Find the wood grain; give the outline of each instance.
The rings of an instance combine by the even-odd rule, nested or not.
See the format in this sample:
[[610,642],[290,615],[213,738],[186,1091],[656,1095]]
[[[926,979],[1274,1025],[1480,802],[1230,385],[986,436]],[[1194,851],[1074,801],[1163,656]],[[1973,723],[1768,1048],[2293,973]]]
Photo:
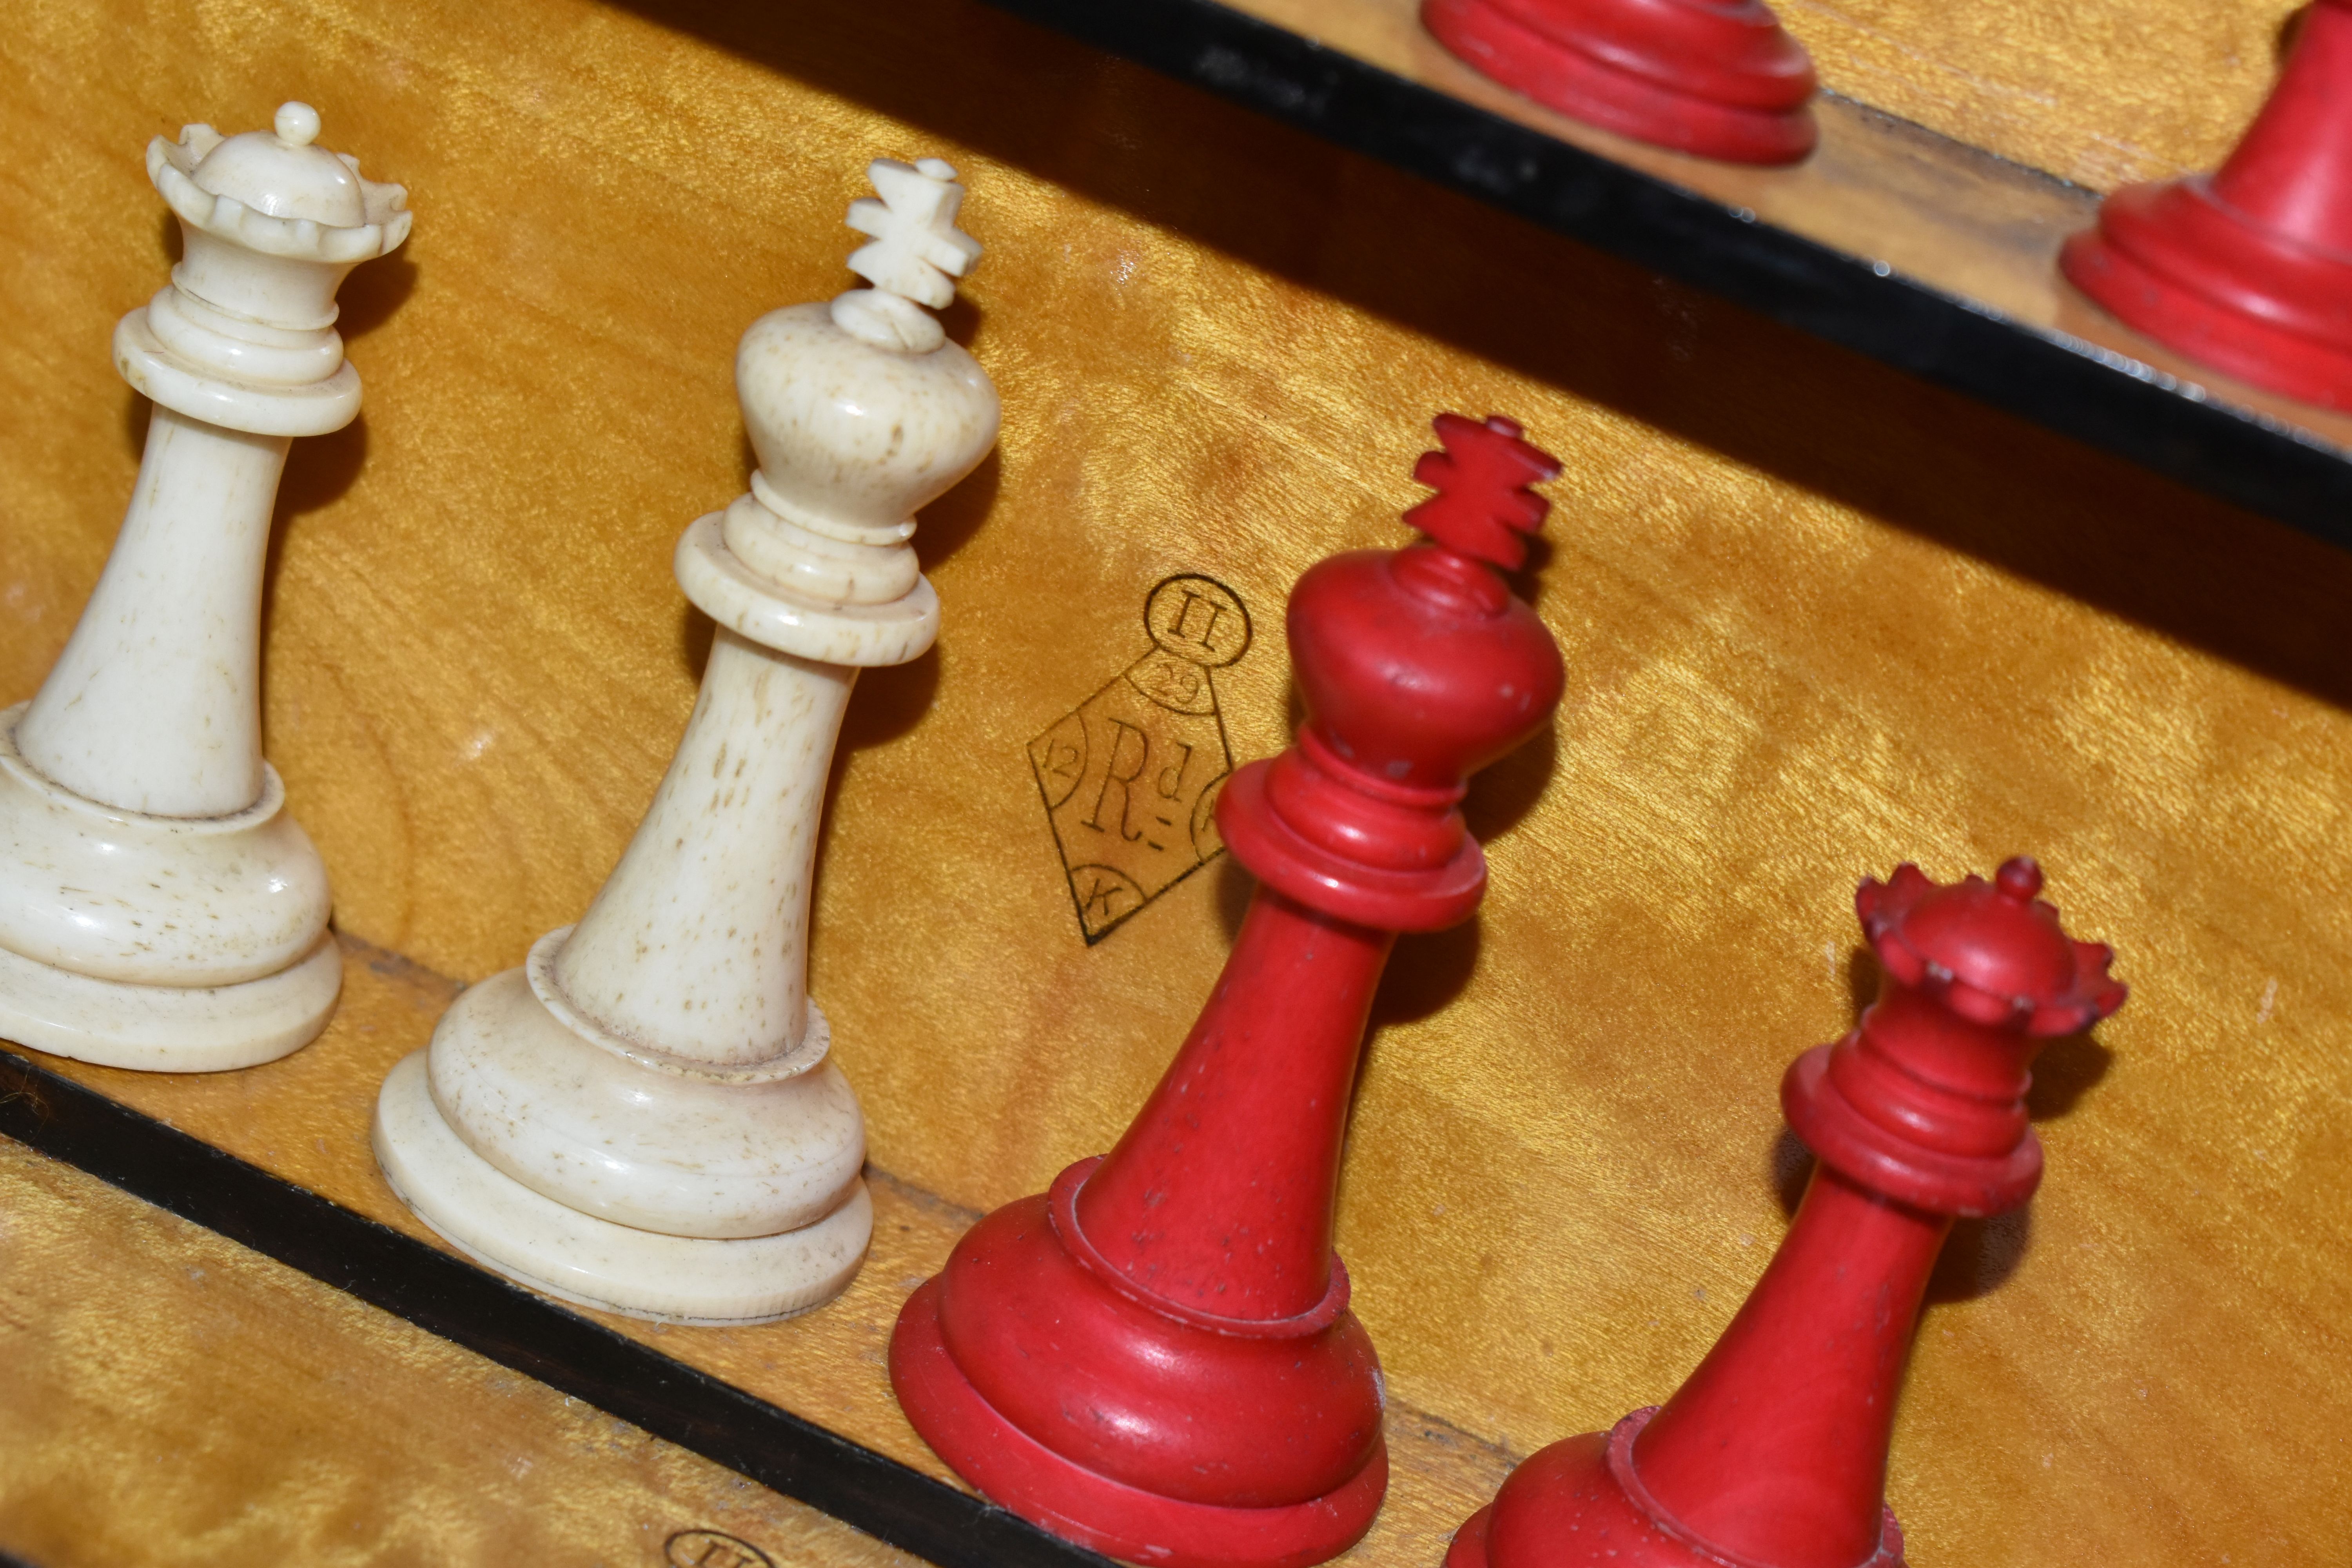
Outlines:
[[690,1531],[715,1531],[757,1548],[781,1568],[911,1568],[913,1560],[815,1512],[3,1138],[0,1142],[0,1547],[44,1568],[290,1564],[436,1568],[523,1562],[667,1568],[666,1542]]
[[[841,214],[867,157],[943,154],[969,176],[968,226],[991,247],[951,321],[1004,394],[1000,456],[927,517],[918,540],[947,609],[938,654],[859,684],[820,866],[813,981],[899,1205],[849,1301],[772,1331],[670,1331],[667,1349],[910,1463],[930,1462],[889,1405],[876,1357],[895,1303],[969,1214],[1029,1192],[1117,1136],[1213,984],[1247,882],[1222,859],[1091,947],[1080,932],[1026,746],[1143,653],[1143,596],[1172,572],[1213,575],[1250,606],[1258,640],[1217,686],[1236,759],[1277,748],[1291,721],[1280,604],[1298,571],[1335,549],[1392,544],[1435,408],[1513,414],[1567,464],[1532,594],[1568,656],[1571,695],[1552,734],[1483,777],[1468,805],[1495,879],[1476,924],[1400,946],[1356,1104],[1339,1236],[1398,1405],[1417,1431],[1367,1561],[1417,1563],[1508,1459],[1667,1394],[1726,1322],[1785,1224],[1776,1080],[1789,1058],[1851,1026],[1859,985],[1852,887],[1908,858],[1945,879],[2032,850],[2074,926],[2116,946],[2132,1004],[2048,1059],[2038,1100],[2051,1176],[2027,1216],[1956,1244],[1920,1336],[1889,1486],[1922,1563],[2175,1564],[2242,1552],[2288,1568],[2343,1560],[2352,1141],[2352,715],[2340,634],[2352,557],[961,0],[795,8],[688,0],[629,13],[574,1],[39,0],[0,30],[0,701],[34,689],[97,576],[134,472],[142,411],[106,365],[111,323],[161,284],[170,244],[139,150],[189,118],[247,127],[299,90],[370,175],[411,184],[418,226],[404,257],[353,275],[344,323],[369,401],[359,426],[297,447],[281,500],[265,662],[268,749],[333,876],[340,930],[370,950],[331,1034],[286,1064],[222,1080],[105,1078],[106,1090],[361,1209],[389,1214],[363,1143],[374,1084],[447,998],[581,911],[646,805],[685,720],[707,635],[667,574],[677,530],[745,483],[729,356],[758,313],[847,287]],[[2063,205],[2029,181],[2021,232],[2054,237]],[[1935,265],[1936,174],[1919,187],[1918,267]]]
[[[258,1478],[297,1427],[283,1415],[213,1406],[205,1380],[215,1374],[263,1391],[279,1384],[287,1361],[338,1384],[373,1381],[386,1340],[438,1359],[503,1392],[532,1391],[453,1436],[425,1435],[446,1396],[373,1383],[398,1419],[414,1424],[446,1489],[476,1488],[473,1508],[441,1527],[482,1560],[509,1549],[480,1510],[507,1506],[490,1478],[467,1478],[484,1446],[503,1446],[498,1465],[544,1488],[611,1486],[571,1464],[585,1416],[577,1405],[262,1258],[26,1152],[0,1158],[0,1195],[12,1176],[97,1203],[112,1227],[86,1234],[58,1224],[81,1245],[64,1274],[47,1252],[0,1255],[0,1279],[43,1279],[41,1299],[1,1305],[38,1355],[15,1387],[0,1382],[0,1401],[42,1415],[24,1439],[58,1450],[39,1483],[0,1487],[0,1537],[54,1543],[33,1551],[47,1568],[102,1557],[72,1533],[76,1508],[103,1505],[122,1539],[173,1534],[171,1510],[266,1491]],[[395,956],[347,942],[347,992],[322,1046],[253,1070],[201,1077],[147,1075],[44,1058],[57,1070],[358,1213],[441,1247],[385,1184],[367,1144],[367,1116],[384,1069],[423,1043],[457,987]],[[878,1170],[869,1172],[877,1212],[873,1249],[851,1290],[826,1310],[742,1331],[679,1329],[598,1311],[583,1313],[671,1357],[942,1479],[955,1479],[907,1424],[890,1392],[884,1361],[889,1332],[907,1293],[940,1268],[957,1238],[975,1217]],[[225,1361],[215,1340],[223,1332],[203,1302],[167,1295],[107,1321],[118,1337],[104,1352],[151,1385],[144,1408],[172,1411],[171,1386],[187,1391],[175,1418],[216,1447],[245,1438],[255,1451],[215,1454],[178,1468],[169,1499],[152,1501],[108,1490],[120,1447],[142,1438],[91,1418],[106,1391],[90,1384],[78,1327],[55,1321],[72,1301],[89,1313],[91,1272],[139,1248],[170,1254],[147,1265],[154,1279],[176,1289],[173,1258],[202,1250],[193,1280],[207,1268],[251,1293],[268,1292],[273,1316],[241,1310],[236,1349]],[[1401,1565],[1435,1561],[1454,1528],[1508,1473],[1508,1457],[1423,1412],[1394,1405],[1388,1418],[1395,1468],[1407,1477],[1355,1560]],[[397,1443],[389,1422],[355,1417],[351,1446],[308,1460],[344,1495],[391,1495],[402,1479],[370,1479],[373,1445]],[[859,1564],[913,1561],[738,1479],[730,1487],[758,1494],[765,1535],[806,1536],[811,1518],[856,1545],[824,1562]],[[355,1525],[342,1561],[397,1563],[409,1549],[398,1531],[373,1520]],[[318,1526],[284,1500],[265,1500],[257,1511],[293,1539]],[[691,1475],[703,1463],[633,1432],[634,1444]],[[242,1561],[258,1536],[226,1542],[220,1561]]]

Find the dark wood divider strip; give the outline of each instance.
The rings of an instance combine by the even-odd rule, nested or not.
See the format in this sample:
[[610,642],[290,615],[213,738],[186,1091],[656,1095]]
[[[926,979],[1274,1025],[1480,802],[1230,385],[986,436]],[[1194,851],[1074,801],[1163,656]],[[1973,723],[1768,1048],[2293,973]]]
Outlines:
[[2266,414],[2204,397],[2110,349],[2014,320],[1605,158],[1210,0],[989,0],[993,5],[1747,308],[2081,441],[2340,546],[2352,549],[2352,456]]
[[[641,1345],[450,1254],[394,1230],[5,1050],[0,1050],[0,1133],[7,1136],[820,1510],[943,1568],[1107,1568],[1109,1560],[1051,1536],[1016,1516]],[[18,1567],[0,1553],[0,1568]]]

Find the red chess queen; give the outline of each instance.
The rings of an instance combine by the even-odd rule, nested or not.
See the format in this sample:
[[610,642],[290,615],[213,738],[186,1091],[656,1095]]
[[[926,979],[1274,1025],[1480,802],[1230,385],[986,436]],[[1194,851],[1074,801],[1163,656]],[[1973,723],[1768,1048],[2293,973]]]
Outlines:
[[1414,472],[1441,493],[1406,515],[1430,541],[1398,552],[1353,552],[1320,562],[1298,581],[1288,607],[1289,647],[1309,717],[1295,749],[1235,773],[1216,808],[1223,841],[1261,883],[1217,987],[1160,1085],[1114,1151],[1066,1168],[1047,1194],[1012,1204],[982,1220],[902,1310],[890,1349],[891,1381],[912,1425],[954,1469],[993,1500],[1058,1534],[1118,1556],[1173,1567],[1311,1565],[1346,1550],[1370,1526],[1388,1479],[1380,1370],[1332,1244],[1334,1198],[1350,1090],[1371,999],[1397,932],[1450,927],[1471,915],[1485,890],[1486,863],[1458,809],[1467,775],[1519,745],[1549,720],[1565,679],[1551,637],[1496,573],[1517,568],[1548,506],[1525,488],[1559,471],[1509,421],[1444,416],[1435,425],[1447,452],[1426,454]]
[[1783,1111],[1820,1161],[1788,1236],[1749,1298],[1707,1357],[1667,1405],[1628,1415],[1614,1429],[1558,1443],[1526,1461],[1456,1536],[1445,1568],[1902,1568],[1902,1535],[1883,1498],[1890,1431],[1914,1323],[1930,1270],[1955,1216],[1988,1216],[2022,1205],[2038,1185],[2043,1159],[2023,1102],[2041,1041],[2080,1031],[2122,1005],[2126,987],[2108,977],[2109,949],[2066,936],[2031,858],[2004,863],[1994,879],[1940,887],[1906,863],[1885,884],[1865,880],[1855,899],[1864,931],[1884,968],[1880,994],[1853,1035],[1800,1057],[1782,1082]]

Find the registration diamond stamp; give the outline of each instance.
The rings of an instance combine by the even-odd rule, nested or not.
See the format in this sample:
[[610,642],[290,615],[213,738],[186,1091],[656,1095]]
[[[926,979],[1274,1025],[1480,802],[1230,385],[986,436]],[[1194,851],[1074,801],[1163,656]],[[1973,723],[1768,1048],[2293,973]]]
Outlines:
[[1149,903],[1223,851],[1213,819],[1216,795],[1234,767],[1213,675],[1245,654],[1252,637],[1251,619],[1238,594],[1210,577],[1191,574],[1171,576],[1152,587],[1143,611],[1150,650],[1029,744],[1028,750],[1085,941],[1097,943]]

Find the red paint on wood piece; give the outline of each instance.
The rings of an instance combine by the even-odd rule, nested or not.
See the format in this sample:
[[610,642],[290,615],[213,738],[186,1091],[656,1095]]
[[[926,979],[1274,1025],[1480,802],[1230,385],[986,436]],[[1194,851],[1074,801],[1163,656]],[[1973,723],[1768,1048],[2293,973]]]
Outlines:
[[2070,238],[2061,254],[2064,276],[2124,323],[2208,365],[2287,395],[2335,408],[2352,408],[2352,0],[2318,0],[2309,8],[2278,84],[2244,138],[2217,174],[2118,190],[2102,205],[2097,226]]
[[1415,471],[1440,493],[1412,515],[1432,541],[1400,551],[1342,553],[1311,567],[1293,591],[1287,631],[1308,720],[1294,750],[1236,773],[1217,805],[1223,842],[1262,881],[1217,985],[1166,1075],[1111,1153],[1068,1167],[1046,1194],[1009,1205],[981,1221],[902,1310],[890,1349],[892,1383],[912,1424],[958,1473],[996,1500],[1061,1535],[1119,1557],[1176,1568],[1301,1568],[1343,1552],[1370,1527],[1387,1484],[1379,1367],[1330,1239],[1349,1100],[1372,997],[1396,933],[1450,926],[1472,913],[1485,888],[1485,862],[1458,810],[1467,774],[1521,743],[1549,718],[1565,677],[1550,636],[1493,570],[1517,564],[1547,507],[1525,488],[1559,471],[1508,420],[1436,422],[1444,447]]
[[1811,151],[1818,136],[1809,105],[1817,83],[1810,58],[1761,0],[1422,0],[1423,24],[1449,51],[1483,74],[1559,113],[1645,142],[1728,162],[1778,165],[1799,161]]
[[1613,1431],[1560,1442],[1531,1458],[1455,1536],[1446,1568],[1901,1568],[1902,1535],[1882,1499],[1892,1422],[1921,1294],[1954,1217],[1998,1213],[2027,1201],[2041,1176],[2041,1152],[2022,1103],[2041,1040],[2078,1031],[2121,1005],[2126,989],[2108,976],[2109,950],[2066,937],[2033,861],[2019,857],[1984,879],[1941,888],[1909,865],[1860,888],[1856,911],[1884,969],[1879,997],[1848,1037],[1801,1056],[1782,1082],[1783,1110],[1820,1161],[1787,1237],[1724,1336],[1666,1405],[1629,1415]]

